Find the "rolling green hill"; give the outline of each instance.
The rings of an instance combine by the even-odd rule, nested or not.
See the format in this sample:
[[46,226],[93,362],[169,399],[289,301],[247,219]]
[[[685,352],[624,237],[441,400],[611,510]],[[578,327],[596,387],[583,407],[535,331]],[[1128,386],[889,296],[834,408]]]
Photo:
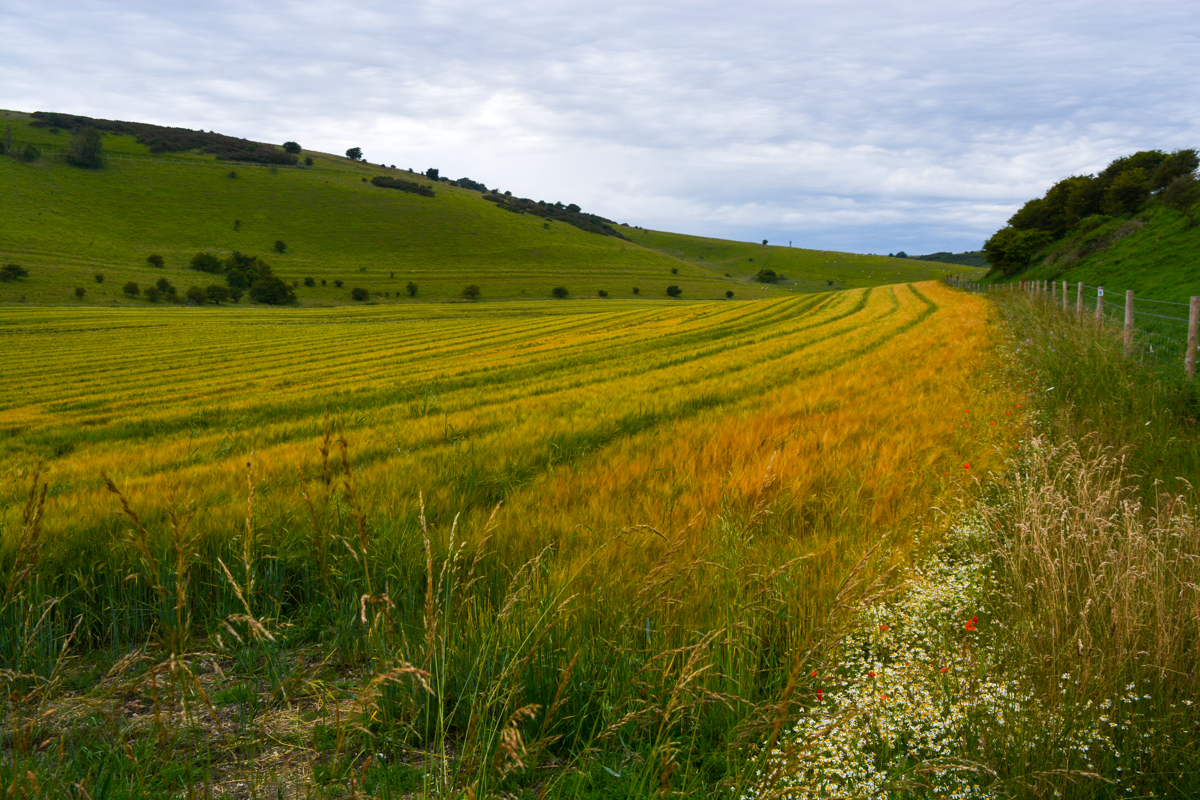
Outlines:
[[[752,245],[619,228],[632,241],[590,233],[559,220],[508,211],[484,200],[481,192],[426,180],[423,176],[316,152],[301,152],[301,167],[230,163],[198,150],[157,155],[130,134],[104,133],[105,166],[95,170],[69,166],[63,156],[69,145],[70,131],[33,126],[29,114],[5,110],[0,119],[16,146],[35,145],[43,155],[32,162],[0,156],[0,195],[5,198],[5,218],[0,230],[0,262],[21,264],[30,277],[0,283],[0,302],[144,304],[146,299],[129,299],[121,290],[128,280],[146,287],[164,276],[181,292],[222,280],[187,267],[193,254],[206,250],[225,256],[235,250],[263,257],[280,277],[295,285],[300,305],[346,304],[352,288],[368,289],[374,302],[408,302],[407,283],[417,284],[417,300],[457,299],[467,284],[479,285],[483,300],[549,296],[555,286],[567,287],[572,297],[597,297],[601,289],[616,297],[663,297],[669,284],[679,285],[684,299],[761,297],[916,280],[962,270],[873,257]],[[369,182],[376,176],[400,177],[434,187],[434,198],[380,187]],[[763,264],[789,279],[770,286],[752,280]],[[162,269],[146,263],[150,254],[163,255]],[[277,239],[287,244],[284,254],[272,250]]]

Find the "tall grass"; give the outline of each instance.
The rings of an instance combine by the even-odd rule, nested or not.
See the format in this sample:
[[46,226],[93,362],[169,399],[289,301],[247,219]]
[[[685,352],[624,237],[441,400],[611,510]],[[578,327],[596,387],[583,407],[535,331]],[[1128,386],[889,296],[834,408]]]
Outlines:
[[1175,371],[1123,353],[1120,338],[1086,320],[1081,323],[1037,300],[1007,296],[999,304],[1012,333],[1011,360],[1038,412],[1037,434],[1015,461],[1007,483],[982,506],[992,535],[980,541],[981,551],[993,565],[996,584],[993,612],[1021,656],[1014,668],[1026,671],[1053,711],[1080,729],[1099,729],[1112,739],[1114,747],[1083,780],[1080,764],[1031,759],[1024,769],[1043,774],[1043,788],[1075,796],[1106,796],[1112,778],[1123,778],[1128,791],[1184,796],[1200,789],[1199,730],[1195,688],[1200,669],[1200,539],[1192,482],[1200,475],[1196,431],[1196,388]]

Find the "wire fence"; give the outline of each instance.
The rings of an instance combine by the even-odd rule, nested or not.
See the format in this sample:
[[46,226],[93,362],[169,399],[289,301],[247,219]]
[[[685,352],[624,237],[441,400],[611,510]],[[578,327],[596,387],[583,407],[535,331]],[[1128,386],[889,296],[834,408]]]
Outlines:
[[1000,291],[1019,291],[1079,319],[1094,319],[1116,335],[1124,336],[1126,353],[1139,353],[1167,369],[1184,368],[1188,379],[1194,379],[1197,347],[1197,329],[1200,322],[1200,297],[1192,297],[1190,303],[1136,298],[1133,291],[1116,291],[1079,282],[1023,281],[1003,285],[978,283],[951,276],[946,279],[947,284],[968,292],[985,293]]

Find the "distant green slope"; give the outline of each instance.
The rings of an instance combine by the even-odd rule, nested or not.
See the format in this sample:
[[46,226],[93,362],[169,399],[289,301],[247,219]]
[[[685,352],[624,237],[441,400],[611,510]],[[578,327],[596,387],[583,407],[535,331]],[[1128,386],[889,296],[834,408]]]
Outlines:
[[[799,292],[814,292],[937,279],[949,274],[961,274],[975,278],[983,274],[983,269],[956,264],[926,262],[910,258],[855,254],[715,239],[634,228],[622,230],[632,241],[719,274],[743,282],[751,282],[760,270],[768,269],[785,276],[776,286]],[[762,293],[764,284],[754,283]]]
[[[547,297],[555,286],[565,286],[573,297],[596,297],[602,289],[614,297],[663,297],[669,284],[680,286],[686,299],[771,296],[794,291],[820,291],[941,276],[895,259],[769,247],[769,265],[792,280],[771,287],[749,281],[761,264],[744,260],[765,247],[618,228],[634,242],[589,233],[562,222],[503,210],[471,190],[427,181],[421,176],[315,152],[301,153],[314,159],[312,167],[289,168],[225,163],[199,152],[153,155],[130,135],[104,134],[106,164],[97,171],[68,166],[60,156],[69,143],[70,131],[31,127],[28,114],[0,111],[0,128],[11,126],[15,143],[38,145],[45,155],[31,164],[0,156],[0,190],[5,214],[0,229],[0,263],[16,262],[29,269],[30,277],[0,284],[0,303],[146,303],[121,293],[127,280],[147,286],[164,276],[180,290],[220,282],[220,277],[188,269],[188,260],[201,249],[225,255],[234,250],[265,257],[277,274],[294,284],[301,305],[347,304],[352,287],[368,288],[377,302],[409,302],[405,287],[411,281],[418,285],[417,300],[458,299],[465,284],[478,284],[484,299]],[[432,198],[373,186],[369,181],[382,174],[430,183],[437,194]],[[694,240],[724,253],[720,262],[705,262],[677,243]],[[156,252],[166,259],[163,270],[149,266],[145,257]],[[272,251],[276,239],[288,244],[284,254]],[[75,287],[86,290],[83,300],[75,299]]]

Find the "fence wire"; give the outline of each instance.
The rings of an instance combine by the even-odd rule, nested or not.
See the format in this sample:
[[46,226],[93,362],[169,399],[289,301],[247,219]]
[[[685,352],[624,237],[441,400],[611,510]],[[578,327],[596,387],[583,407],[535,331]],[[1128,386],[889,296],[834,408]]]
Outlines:
[[[1090,319],[1101,319],[1114,334],[1123,336],[1126,314],[1126,292],[1108,290],[1086,284],[1067,284],[1065,309],[1062,283],[1044,284],[1040,282],[1028,282],[1024,288],[1019,284],[991,285],[946,278],[947,284],[972,293],[990,293],[998,291],[1022,291],[1051,305],[1067,314]],[[1184,367],[1188,349],[1189,317],[1163,313],[1179,308],[1188,310],[1191,304],[1134,297],[1132,311],[1133,349],[1152,362],[1167,368]],[[1156,303],[1154,312],[1138,307],[1145,303]]]

